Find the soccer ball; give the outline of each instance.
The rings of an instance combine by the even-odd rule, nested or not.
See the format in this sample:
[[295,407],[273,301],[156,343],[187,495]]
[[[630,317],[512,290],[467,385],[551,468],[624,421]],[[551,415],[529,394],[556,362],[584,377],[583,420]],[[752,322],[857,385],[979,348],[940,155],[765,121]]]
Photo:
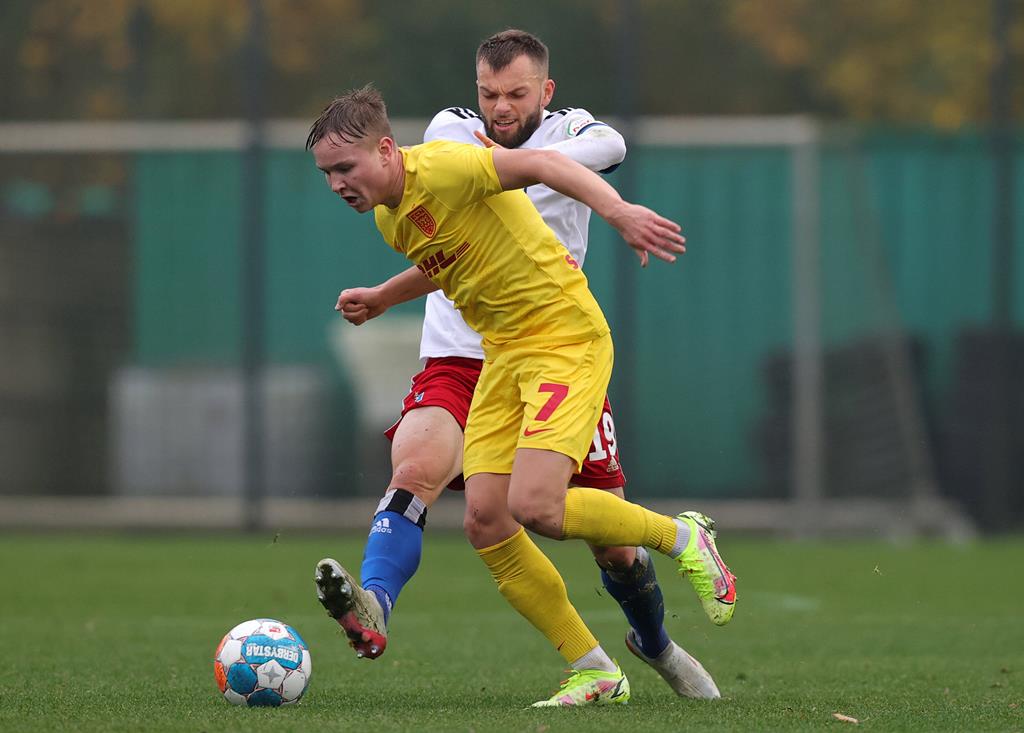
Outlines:
[[237,625],[223,637],[215,652],[214,661],[215,680],[224,697],[233,704],[247,706],[279,706],[298,702],[306,690],[311,674],[311,657],[306,643],[292,627],[274,619],[262,618],[247,621]]

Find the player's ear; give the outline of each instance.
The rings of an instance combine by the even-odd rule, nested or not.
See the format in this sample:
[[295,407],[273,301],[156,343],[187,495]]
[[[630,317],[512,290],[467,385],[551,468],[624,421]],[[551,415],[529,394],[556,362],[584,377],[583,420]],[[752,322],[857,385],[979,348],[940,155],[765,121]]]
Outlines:
[[541,107],[547,107],[553,97],[555,86],[555,81],[549,78],[544,81],[542,89]]
[[385,136],[378,141],[377,148],[378,155],[379,155],[382,162],[388,159],[392,154],[397,146],[393,138]]

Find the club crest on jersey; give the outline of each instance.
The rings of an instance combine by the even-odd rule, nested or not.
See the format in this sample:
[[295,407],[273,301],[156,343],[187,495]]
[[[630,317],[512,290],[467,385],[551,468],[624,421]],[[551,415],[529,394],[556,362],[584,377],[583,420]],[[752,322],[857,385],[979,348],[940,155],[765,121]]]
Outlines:
[[470,242],[463,242],[449,255],[445,255],[444,251],[441,249],[425,258],[422,262],[418,263],[417,267],[426,277],[430,278],[436,275],[442,270],[447,268],[466,252],[470,246]]
[[436,221],[427,209],[422,205],[418,205],[407,214],[408,217],[426,237],[431,238],[436,234],[437,228]]
[[584,117],[570,120],[567,125],[567,132],[568,136],[573,137],[579,134],[582,129],[596,121],[592,118]]

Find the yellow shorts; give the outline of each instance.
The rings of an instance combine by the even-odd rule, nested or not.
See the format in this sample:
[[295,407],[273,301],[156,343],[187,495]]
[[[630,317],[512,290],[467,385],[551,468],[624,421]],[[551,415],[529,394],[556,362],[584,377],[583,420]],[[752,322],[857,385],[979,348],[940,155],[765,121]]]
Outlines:
[[525,347],[519,344],[503,350],[486,360],[474,394],[466,427],[463,471],[465,478],[482,472],[511,474],[516,448],[545,449],[561,453],[574,459],[577,472],[594,438],[594,428],[602,412],[613,363],[613,346],[610,333],[595,340],[556,347]]

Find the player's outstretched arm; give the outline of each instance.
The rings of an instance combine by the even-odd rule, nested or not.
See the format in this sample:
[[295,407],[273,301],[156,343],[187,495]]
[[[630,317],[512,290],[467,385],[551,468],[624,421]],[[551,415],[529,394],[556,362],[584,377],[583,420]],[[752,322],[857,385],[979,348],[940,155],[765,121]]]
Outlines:
[[675,262],[676,254],[686,252],[685,239],[678,224],[645,207],[624,201],[616,190],[595,173],[558,152],[547,150],[539,150],[494,148],[493,156],[494,166],[503,190],[510,190],[541,183],[588,206],[617,230],[628,245],[636,251],[643,266],[647,265],[649,254],[668,262]]
[[432,282],[417,268],[413,266],[377,286],[346,289],[340,293],[335,308],[348,321],[354,325],[359,325],[382,314],[391,307],[423,296],[439,288]]
[[[559,152],[593,171],[600,172],[609,172],[617,167],[624,160],[626,153],[625,141],[621,134],[601,122],[594,130],[546,145],[539,149]],[[479,130],[472,133],[485,147],[503,147]]]

